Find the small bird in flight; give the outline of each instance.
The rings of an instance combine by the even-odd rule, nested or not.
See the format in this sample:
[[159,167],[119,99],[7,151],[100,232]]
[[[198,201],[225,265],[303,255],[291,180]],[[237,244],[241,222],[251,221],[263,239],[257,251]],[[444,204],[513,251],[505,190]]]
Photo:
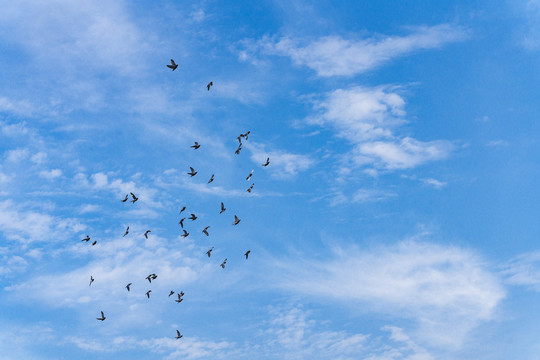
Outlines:
[[92,246],[96,245],[97,241],[96,239],[92,244]]
[[200,146],[198,142],[194,142],[194,145],[191,146],[191,148],[198,149]]
[[238,139],[240,146],[242,144],[242,140],[241,140],[243,136],[243,134],[241,134],[237,137],[237,141]]
[[91,275],[89,286],[94,282],[94,279]]
[[196,175],[197,173],[191,166],[190,168],[191,172],[186,173],[190,175],[192,176],[192,177]]
[[171,64],[166,65],[167,67],[172,69],[172,71],[176,70],[176,69],[178,66],[172,58],[171,60]]
[[236,155],[240,154],[240,152],[242,148],[242,144],[240,142],[240,144],[235,152],[235,154],[238,154]]
[[130,193],[133,199],[131,202],[134,203],[138,200],[138,196],[137,198],[133,193]]
[[214,248],[213,246],[212,248],[207,251],[206,253],[209,258],[211,257],[211,253]]
[[183,301],[183,297],[182,299],[183,293],[179,294],[177,294],[178,298],[178,299],[174,301],[178,303],[179,303]]
[[174,294],[174,291],[171,290],[169,295],[167,296],[169,297]]
[[181,236],[185,238],[190,234],[188,233],[184,228],[183,233]]
[[101,311],[101,318],[96,318],[97,320],[104,321],[106,318],[104,315],[103,311]]
[[183,229],[183,222],[186,218],[185,217],[181,219],[179,223]]
[[153,290],[148,290],[150,291],[146,292],[146,294],[149,300],[150,296],[150,292]]
[[209,91],[211,86],[213,86],[213,82],[212,81],[208,83],[207,86],[207,90]]
[[191,219],[193,221],[197,219],[197,216],[194,214],[190,214],[192,215],[188,218]]
[[249,250],[244,254],[247,261],[249,255],[251,251]]
[[227,257],[222,263],[220,266],[224,269],[227,261]]
[[251,193],[252,189],[253,189],[254,183],[247,189],[247,192]]
[[149,282],[150,284],[152,279],[152,274],[148,275],[146,278]]
[[224,212],[226,209],[224,206],[224,204],[225,203],[221,202],[221,209],[220,214]]
[[180,214],[184,211],[186,210],[186,206],[183,206],[179,213]]
[[86,241],[87,243],[90,239],[90,236],[87,235],[84,239],[80,240],[82,241]]
[[128,200],[128,196],[130,195],[126,194],[125,198],[122,200],[120,201],[125,202]]
[[252,175],[254,171],[253,168],[250,173],[246,178],[246,181],[249,181],[252,176]]
[[269,157],[267,157],[267,159],[265,163],[261,165],[264,167],[268,166],[270,162]]
[[125,234],[122,236],[125,237],[129,232],[129,225],[126,229]]
[[248,140],[248,136],[250,133],[250,131],[245,132],[247,133],[240,135],[246,139],[244,140]]
[[177,330],[176,329],[177,334],[176,339],[179,339],[183,337],[183,335]]
[[208,226],[204,228],[202,232],[207,236],[209,236],[207,229],[211,227],[209,226]]
[[145,238],[148,239],[148,233],[152,232],[150,231],[152,230],[147,230],[144,234]]
[[214,181],[214,174],[212,174],[210,180],[207,182],[210,183]]
[[236,225],[242,220],[240,219],[235,215],[234,217],[235,219],[233,223],[232,224],[232,225]]
[[126,285],[126,288],[129,293],[130,290],[130,286],[133,284],[131,283],[130,283]]

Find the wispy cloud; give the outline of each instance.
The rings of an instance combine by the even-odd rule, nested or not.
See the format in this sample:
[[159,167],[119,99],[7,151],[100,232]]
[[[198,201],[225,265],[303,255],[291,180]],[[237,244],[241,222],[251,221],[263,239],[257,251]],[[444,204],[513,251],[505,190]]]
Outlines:
[[293,177],[299,173],[310,168],[315,162],[311,157],[307,155],[290,153],[285,151],[276,149],[270,150],[266,150],[267,145],[250,141],[243,144],[251,153],[250,159],[258,166],[260,166],[265,163],[267,158],[270,158],[270,166],[274,169],[271,176],[280,177]]
[[523,254],[512,259],[503,267],[502,272],[506,279],[506,282],[513,285],[525,286],[538,292],[540,292],[540,251],[536,251],[524,254]]

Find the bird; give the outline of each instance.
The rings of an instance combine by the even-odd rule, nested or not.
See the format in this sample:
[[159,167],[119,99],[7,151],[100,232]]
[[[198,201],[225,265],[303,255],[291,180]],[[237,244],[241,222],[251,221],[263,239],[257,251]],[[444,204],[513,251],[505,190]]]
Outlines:
[[144,234],[145,238],[148,239],[148,233],[152,232],[150,231],[152,230],[147,230]]
[[149,300],[150,296],[150,292],[153,290],[150,290],[146,292],[146,294]]
[[254,183],[247,189],[247,192],[251,193],[252,189],[253,189]]
[[235,219],[233,223],[232,224],[232,225],[236,225],[242,220],[240,219],[235,215],[234,217]]
[[129,232],[129,225],[126,229],[125,234],[122,236],[125,237]]
[[188,233],[184,228],[183,233],[181,236],[185,238],[186,237],[190,234]]
[[254,171],[253,168],[250,173],[246,178],[246,181],[249,181],[252,176],[252,175]]
[[179,213],[180,214],[184,211],[186,210],[186,206],[183,206]]
[[152,279],[152,274],[148,275],[146,278],[149,282],[150,284]]
[[91,275],[89,286],[94,282],[94,279]]
[[214,248],[213,246],[212,248],[207,251],[206,253],[209,259],[211,257],[211,253]]
[[184,295],[178,294],[177,293],[178,299],[174,301],[178,303],[179,303],[183,301],[183,300],[182,296]]
[[244,135],[243,133],[243,137],[247,140],[248,140],[248,136],[250,133],[250,131],[247,131]]
[[96,245],[97,241],[96,239],[92,244],[92,246]]
[[196,215],[192,213],[190,217],[188,218],[191,219],[193,221],[197,219],[197,216]]
[[130,290],[130,286],[133,284],[131,283],[130,283],[126,285],[126,288],[129,293]]
[[179,223],[183,229],[183,222],[186,218],[185,217],[181,219]]
[[167,67],[172,69],[172,71],[176,70],[176,69],[178,66],[172,58],[171,60],[171,64],[166,65]]
[[106,318],[104,315],[103,311],[101,311],[101,318],[96,318],[97,320],[104,321]]
[[168,294],[169,297],[174,294],[174,291],[171,290],[169,296]]
[[209,226],[208,226],[204,228],[202,232],[207,236],[209,236],[207,229],[211,227]]
[[221,209],[220,214],[224,212],[226,209],[224,206],[224,204],[225,203],[221,202]]
[[183,337],[183,335],[177,330],[176,329],[177,334],[176,339],[179,339]]
[[244,254],[247,261],[249,255],[251,251],[249,250]]
[[120,201],[125,202],[128,200],[128,196],[130,195],[126,194],[125,198],[122,200]]
[[184,295],[183,291],[181,291],[179,295],[181,296],[179,297],[183,297]]
[[241,142],[240,144],[235,152],[235,154],[239,154],[241,150],[242,146]]
[[263,168],[264,167],[268,166],[270,162],[269,157],[267,157],[266,163],[262,164]]
[[214,174],[212,174],[210,180],[207,182],[210,183],[214,181]]
[[239,140],[240,146],[242,144],[242,140],[241,140],[243,136],[243,134],[240,134],[237,138],[238,142]]
[[208,83],[207,86],[207,90],[209,91],[211,86],[213,86],[213,82],[212,81]]
[[86,241],[87,243],[90,239],[90,236],[87,235],[84,239],[80,240],[82,241]]
[[198,149],[200,146],[198,142],[194,142],[194,145],[191,146],[191,148]]
[[138,200],[138,196],[137,198],[133,193],[130,193],[133,199],[131,202],[134,203]]
[[150,275],[154,281],[157,277],[158,276],[154,273],[150,274]]
[[196,175],[197,173],[191,166],[190,168],[191,172],[186,173],[190,175],[192,176],[192,177]]
[[224,269],[227,261],[227,257],[221,264],[220,266]]

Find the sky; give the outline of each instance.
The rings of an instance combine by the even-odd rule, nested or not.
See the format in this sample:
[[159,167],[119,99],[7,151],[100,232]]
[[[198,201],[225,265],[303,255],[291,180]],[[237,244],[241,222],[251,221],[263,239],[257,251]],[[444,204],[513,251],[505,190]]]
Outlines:
[[[488,359],[540,359],[540,303],[540,187],[540,1],[307,1],[303,0],[219,1],[136,1],[0,0],[0,354],[2,359],[367,359],[371,360]],[[183,237],[179,221],[193,213],[199,218],[183,221],[188,237]],[[250,131],[237,155],[237,137]],[[121,201],[131,191],[139,201]],[[167,67],[171,58],[179,65],[175,72]],[[179,291],[185,292],[181,303],[174,302]],[[158,275],[150,284],[146,279],[151,272]],[[192,166],[198,175],[186,174]],[[242,221],[233,227],[234,215]],[[107,319],[98,322],[102,310]]]

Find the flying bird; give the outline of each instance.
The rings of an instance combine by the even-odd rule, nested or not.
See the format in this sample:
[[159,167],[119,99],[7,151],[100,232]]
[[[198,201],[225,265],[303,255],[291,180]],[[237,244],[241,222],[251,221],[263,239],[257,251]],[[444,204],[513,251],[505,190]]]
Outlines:
[[176,70],[176,69],[178,66],[172,58],[171,60],[171,64],[166,65],[167,67],[172,69],[172,71]]
[[152,230],[147,230],[144,234],[145,238],[148,239],[148,233],[152,232],[150,231]]
[[251,193],[252,189],[253,189],[254,183],[247,189],[247,192]]
[[130,290],[130,286],[133,284],[131,283],[130,283],[126,285],[126,289],[127,289],[129,293]]
[[149,282],[150,284],[152,279],[152,274],[148,275],[146,278]]
[[246,139],[244,140],[248,140],[248,136],[250,133],[250,131],[248,131],[244,134],[242,134],[240,135]]
[[134,203],[138,200],[138,196],[137,198],[133,193],[130,193],[133,199],[131,202]]
[[181,236],[185,238],[190,234],[188,233],[184,228],[183,233]]
[[191,167],[190,168],[191,172],[186,173],[193,177],[194,176],[198,173]]
[[130,195],[126,194],[125,198],[122,200],[120,201],[125,202],[128,200],[128,196]]
[[154,281],[157,277],[158,276],[154,273],[150,274],[150,275]]
[[89,286],[94,282],[94,279],[91,275]]
[[267,159],[265,163],[261,165],[264,167],[268,166],[270,162],[269,157],[267,157]]
[[177,330],[176,329],[177,334],[176,339],[179,339],[183,337],[183,335]]
[[243,134],[241,134],[237,137],[237,141],[238,139],[240,146],[242,144],[242,140],[241,140],[243,136]]
[[169,296],[168,294],[169,297],[174,294],[174,291],[171,290]]
[[225,203],[221,202],[221,209],[220,214],[224,212],[226,209],[224,206],[224,204]]
[[191,148],[198,149],[200,146],[198,142],[194,142],[194,145],[191,146]]
[[227,261],[227,257],[222,263],[220,266],[224,269]]
[[146,294],[149,300],[150,296],[150,292],[153,290],[148,290],[150,291],[146,292]]
[[97,241],[96,239],[92,244],[92,246],[96,245]]
[[104,315],[103,311],[101,311],[101,318],[96,318],[97,320],[104,321],[106,318]]
[[180,214],[184,211],[186,210],[186,206],[183,206],[182,210],[181,208],[179,215]]
[[87,243],[90,239],[90,236],[87,235],[84,239],[80,240],[82,241],[86,241]]
[[125,234],[122,236],[125,237],[129,232],[129,225],[126,229]]
[[237,153],[237,156],[240,152],[242,148],[242,144],[240,142],[240,144],[235,152],[236,155]]
[[211,86],[213,86],[213,82],[212,81],[208,83],[207,86],[207,90],[209,91]]
[[247,261],[249,255],[251,251],[249,250],[244,254]]
[[183,301],[183,297],[182,299],[183,293],[179,294],[177,294],[178,298],[178,299],[174,301],[178,303],[179,303]]
[[181,219],[179,223],[183,229],[183,222],[186,218],[185,217]]
[[235,219],[233,223],[232,224],[232,225],[236,225],[242,220],[240,219],[235,215],[234,217]]
[[214,174],[212,174],[210,180],[207,182],[210,183],[214,181]]
[[188,218],[191,219],[193,221],[197,219],[197,216],[194,214],[190,214],[192,215]]
[[207,229],[211,227],[209,226],[208,226],[204,228],[202,232],[207,236],[209,236]]
[[212,248],[207,251],[206,253],[209,259],[211,257],[211,253],[214,248],[213,246]]
[[253,168],[250,173],[246,178],[246,181],[249,181],[252,176],[252,175],[254,171]]

